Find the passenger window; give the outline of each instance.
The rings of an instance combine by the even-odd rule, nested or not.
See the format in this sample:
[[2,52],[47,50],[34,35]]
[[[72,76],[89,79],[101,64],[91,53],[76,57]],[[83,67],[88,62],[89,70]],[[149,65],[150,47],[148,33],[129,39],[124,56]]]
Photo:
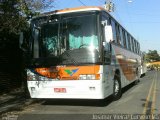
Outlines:
[[138,53],[137,41],[135,39],[135,52]]
[[133,51],[132,43],[132,39],[130,35],[129,39],[130,45],[130,50]]
[[123,37],[122,28],[123,27],[119,26],[120,34],[120,38],[121,42],[120,40],[120,45],[124,47],[124,43],[123,39],[124,41]]
[[135,46],[133,37],[131,37],[132,39],[132,51],[135,52]]
[[113,20],[111,20],[111,23],[113,35],[113,39],[116,43],[117,38],[116,40],[116,27],[115,29],[116,25],[115,27],[115,21]]
[[127,48],[126,43],[126,37],[124,29],[122,29],[123,38],[123,42],[124,48]]
[[128,37],[127,32],[125,32],[126,40],[126,48],[129,49],[128,42]]
[[121,42],[120,34],[120,30],[118,24],[116,24],[116,36],[117,40],[116,38],[116,43],[120,44]]

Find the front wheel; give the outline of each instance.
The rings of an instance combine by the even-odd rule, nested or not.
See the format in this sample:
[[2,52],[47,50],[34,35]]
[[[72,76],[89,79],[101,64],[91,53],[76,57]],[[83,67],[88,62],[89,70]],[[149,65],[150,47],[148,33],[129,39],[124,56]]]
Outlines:
[[113,92],[113,99],[116,100],[120,99],[122,95],[121,83],[119,78],[117,77],[114,78]]

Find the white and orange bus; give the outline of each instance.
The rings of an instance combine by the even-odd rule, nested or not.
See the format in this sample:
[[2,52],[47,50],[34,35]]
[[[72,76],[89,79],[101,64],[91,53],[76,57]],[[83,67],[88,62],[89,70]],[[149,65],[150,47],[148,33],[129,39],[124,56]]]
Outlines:
[[141,72],[141,78],[143,75],[144,77],[147,72],[147,64],[145,60],[145,54],[141,52],[141,70],[140,68]]
[[78,8],[72,8],[61,10],[59,10],[43,14],[31,20],[31,38],[27,44],[28,48],[28,59],[29,61],[26,69],[27,75],[27,80],[28,88],[31,98],[42,98],[87,99],[103,99],[111,95],[116,99],[120,98],[122,94],[122,88],[133,82],[138,81],[140,74],[140,62],[141,58],[140,53],[140,45],[138,41],[123,27],[104,9],[100,7],[80,7]]

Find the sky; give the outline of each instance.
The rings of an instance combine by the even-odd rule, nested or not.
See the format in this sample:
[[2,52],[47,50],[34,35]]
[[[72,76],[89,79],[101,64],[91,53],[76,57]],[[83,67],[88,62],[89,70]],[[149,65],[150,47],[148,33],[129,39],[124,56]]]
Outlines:
[[[141,51],[149,52],[147,51],[150,50],[157,50],[160,54],[160,0],[111,0],[114,4],[115,7],[114,12],[109,13],[115,18],[115,19],[119,21],[122,26],[128,30],[140,43],[141,47]],[[71,8],[81,6],[103,6],[106,0],[55,0],[55,1],[53,5],[55,6],[47,11],[51,11],[60,9]]]

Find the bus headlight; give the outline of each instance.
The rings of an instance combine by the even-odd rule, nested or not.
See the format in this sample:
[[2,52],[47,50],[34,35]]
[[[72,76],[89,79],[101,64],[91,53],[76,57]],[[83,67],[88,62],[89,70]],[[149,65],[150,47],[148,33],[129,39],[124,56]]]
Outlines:
[[86,75],[79,75],[79,79],[84,80],[91,80],[89,79],[94,80],[96,79],[96,78],[94,74],[90,74]]
[[36,75],[32,74],[27,74],[27,80],[32,81],[36,81],[37,79]]
[[36,81],[40,78],[38,76],[29,70],[27,70],[27,80],[30,81]]
[[86,75],[79,75],[79,79],[84,80],[86,79]]
[[87,79],[92,79],[92,80],[96,79],[95,75],[87,75]]

